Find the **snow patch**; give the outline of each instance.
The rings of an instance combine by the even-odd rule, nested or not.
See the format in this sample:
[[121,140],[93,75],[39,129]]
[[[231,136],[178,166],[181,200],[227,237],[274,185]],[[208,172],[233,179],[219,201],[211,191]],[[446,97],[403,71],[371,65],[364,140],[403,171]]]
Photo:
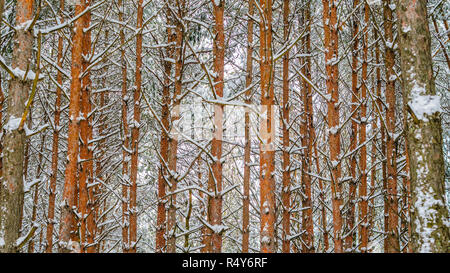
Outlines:
[[402,27],[402,31],[403,33],[407,33],[411,31],[412,30],[410,26],[411,25],[406,25]]
[[411,96],[412,98],[410,102],[409,101],[409,106],[416,116],[419,119],[426,122],[428,121],[427,115],[431,115],[437,112],[441,112],[442,110],[440,101],[440,97],[436,95],[425,95],[425,88],[420,86],[416,82],[411,92]]
[[[423,253],[428,253],[432,252],[433,248],[432,248],[435,243],[432,233],[437,229],[435,222],[436,217],[438,217],[438,211],[433,207],[438,206],[442,206],[444,205],[441,200],[434,199],[432,193],[426,193],[424,188],[418,191],[417,199],[415,203],[415,206],[417,210],[418,216],[415,221],[416,231],[420,236],[421,243],[418,252]],[[417,176],[420,177],[420,174]]]
[[21,118],[17,118],[13,116],[12,115],[9,119],[9,120],[6,125],[5,123],[4,129],[8,131],[13,131],[18,129],[21,121]]
[[369,0],[366,2],[370,5],[380,5],[381,4],[381,0]]

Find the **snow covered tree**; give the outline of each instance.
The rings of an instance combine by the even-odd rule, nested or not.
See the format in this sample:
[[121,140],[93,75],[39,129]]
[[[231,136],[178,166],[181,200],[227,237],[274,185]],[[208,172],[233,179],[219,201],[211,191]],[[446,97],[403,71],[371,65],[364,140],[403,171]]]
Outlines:
[[413,252],[441,252],[446,254],[449,250],[449,246],[448,211],[444,197],[445,180],[444,169],[444,161],[442,147],[441,109],[440,97],[436,94],[431,53],[431,39],[427,19],[427,1],[416,1],[412,2],[400,0],[397,7],[402,75],[403,93],[407,118],[406,127],[411,174],[412,211],[411,215],[412,233],[411,237]]

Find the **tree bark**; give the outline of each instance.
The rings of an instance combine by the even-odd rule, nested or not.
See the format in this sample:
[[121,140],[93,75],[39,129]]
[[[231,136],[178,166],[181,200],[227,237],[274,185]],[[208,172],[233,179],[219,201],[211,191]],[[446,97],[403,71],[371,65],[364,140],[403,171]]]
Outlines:
[[136,253],[137,231],[137,182],[139,145],[139,134],[141,118],[140,104],[142,88],[142,68],[143,64],[142,57],[143,33],[143,12],[144,14],[143,0],[139,0],[137,8],[137,22],[136,55],[135,87],[134,94],[134,101],[133,105],[134,113],[134,119],[131,126],[131,169],[130,168],[131,179],[129,213],[130,224],[129,233],[130,238],[129,241],[130,246],[128,251],[131,253]]
[[26,102],[31,85],[31,81],[29,78],[29,73],[32,69],[31,60],[34,40],[32,32],[32,29],[28,29],[30,23],[33,18],[34,8],[34,0],[18,0],[16,4],[16,29],[14,37],[14,45],[12,56],[12,68],[16,70],[24,73],[24,75],[17,75],[11,79],[8,100],[8,104],[7,115],[8,121],[3,128],[4,132],[3,145],[3,180],[1,184],[0,195],[0,241],[2,241],[0,248],[0,252],[17,252],[16,243],[20,233],[21,221],[20,217],[23,206],[23,202],[24,194],[23,190],[24,152],[26,137],[24,130],[19,130],[19,124],[25,109]]
[[312,195],[312,181],[310,173],[312,172],[312,154],[314,138],[313,125],[313,116],[312,93],[311,85],[307,82],[311,80],[311,33],[311,19],[310,2],[305,0],[303,11],[303,24],[306,30],[305,36],[302,40],[304,51],[307,56],[301,59],[302,69],[302,74],[309,80],[303,79],[302,84],[302,97],[304,113],[301,125],[302,146],[305,147],[302,159],[302,189],[303,193],[302,202],[302,208],[306,208],[302,214],[302,229],[305,233],[302,237],[302,253],[312,253],[315,251],[314,244],[313,208]]
[[[212,171],[209,178],[208,191],[214,193],[214,196],[208,198],[208,219],[210,225],[217,227],[217,229],[211,231],[211,245],[210,252],[219,254],[222,250],[222,203],[223,199],[222,194],[222,154],[223,124],[223,118],[224,106],[220,104],[214,104],[214,123],[213,138],[211,146],[211,153],[214,159],[212,166]],[[214,32],[215,38],[213,44],[214,65],[213,67],[215,76],[214,79],[214,90],[216,99],[220,100],[223,96],[224,84],[224,67],[225,47],[224,24],[224,9],[225,1],[221,0],[219,1],[212,1],[215,24],[214,25]]]
[[361,179],[358,193],[360,202],[359,207],[360,211],[359,215],[360,235],[360,252],[364,253],[367,252],[368,242],[368,198],[369,198],[367,190],[367,153],[366,136],[367,114],[367,95],[368,73],[368,52],[369,42],[368,37],[369,15],[369,6],[366,1],[364,5],[364,22],[362,42],[363,48],[362,75],[361,91],[360,96],[361,105],[360,112],[359,141],[359,145],[361,146],[360,153],[360,162]]
[[[248,253],[249,247],[249,239],[250,233],[249,229],[250,219],[250,181],[251,147],[250,124],[250,110],[246,107],[245,116],[245,135],[244,168],[243,193],[243,222],[242,253]],[[251,86],[253,79],[253,40],[254,24],[252,18],[254,11],[254,0],[248,0],[248,11],[249,17],[247,21],[247,48],[246,71],[246,88],[248,89],[245,95],[245,103],[249,104],[253,103],[251,98],[252,92]]]
[[[165,237],[167,221],[166,208],[167,199],[164,198],[166,194],[166,179],[169,178],[167,169],[169,153],[169,137],[168,133],[170,129],[170,105],[171,101],[170,96],[170,89],[171,83],[170,79],[172,72],[172,63],[166,60],[164,63],[164,84],[162,92],[162,98],[161,121],[163,126],[161,129],[160,154],[161,158],[160,163],[160,167],[158,181],[158,209],[157,220],[156,243],[156,253],[163,253],[166,249],[166,239]],[[166,31],[168,43],[169,45],[166,50],[166,58],[171,59],[174,57],[174,48],[171,44],[175,42],[175,32],[170,26],[175,23],[170,9],[167,9],[166,19],[168,27]]]
[[335,252],[339,253],[343,252],[342,231],[342,217],[341,206],[343,202],[342,198],[342,186],[340,181],[341,173],[340,144],[341,140],[340,138],[339,103],[339,92],[338,83],[339,73],[337,59],[338,61],[338,35],[337,12],[337,6],[335,0],[323,0],[323,13],[325,41],[325,47],[326,49],[325,56],[327,79],[326,83],[329,97],[328,104],[328,110],[327,119],[330,130],[329,135],[329,142],[331,170],[332,207],[334,236],[334,248]]
[[[355,198],[358,178],[356,173],[357,157],[358,154],[356,150],[358,138],[358,126],[357,119],[358,117],[357,108],[359,92],[358,81],[359,61],[359,49],[360,43],[359,30],[360,32],[359,19],[360,13],[359,10],[354,12],[352,18],[352,36],[353,40],[352,61],[352,107],[351,105],[352,117],[350,142],[350,149],[352,153],[350,160],[350,173],[352,178],[349,182],[348,210],[346,216],[346,220],[345,231],[346,235],[345,240],[345,252],[352,252],[355,233],[354,229],[355,217]],[[359,0],[353,0],[353,9],[359,9]]]
[[384,26],[386,42],[385,51],[385,63],[386,85],[386,99],[387,109],[386,114],[387,136],[386,151],[387,169],[386,200],[388,207],[388,219],[386,239],[386,247],[385,251],[389,253],[395,253],[400,251],[398,229],[398,209],[396,157],[394,153],[395,139],[395,127],[396,123],[395,112],[396,101],[395,88],[395,75],[394,70],[395,60],[393,24],[394,24],[393,12],[390,6],[392,0],[383,0],[384,20]]
[[[129,142],[130,138],[130,133],[128,121],[128,103],[129,99],[127,87],[127,63],[125,57],[126,52],[125,45],[125,37],[124,28],[121,28],[119,33],[121,46],[121,85],[122,107],[121,111],[122,119],[122,133],[123,137],[122,142],[123,147],[122,156],[122,179],[123,177],[122,186],[122,231],[121,229],[122,237],[122,249],[123,253],[127,253],[129,250],[129,227],[130,223],[129,212],[129,193],[130,189],[129,162],[130,156],[129,152],[130,146]],[[124,11],[125,7],[122,0],[118,0],[119,10],[119,21],[124,23]]]
[[273,84],[274,76],[272,46],[272,0],[260,0],[261,13],[260,26],[260,48],[261,94],[261,106],[260,137],[262,141],[260,145],[260,213],[261,221],[260,230],[261,252],[266,253],[271,253],[276,252],[275,241],[275,180],[274,176],[275,168],[275,146],[274,148],[275,134],[274,88]]
[[[92,109],[91,100],[91,93],[92,83],[90,77],[91,72],[87,70],[90,64],[89,60],[91,53],[91,33],[90,29],[91,19],[91,12],[89,11],[84,14],[83,26],[84,32],[82,45],[83,55],[82,65],[83,69],[82,86],[81,92],[80,105],[81,118],[80,121],[80,155],[79,157],[81,162],[79,165],[79,212],[81,216],[79,220],[80,232],[80,249],[82,253],[86,252],[87,236],[87,221],[88,215],[92,215],[88,210],[88,204],[94,200],[89,200],[88,184],[92,183],[93,173],[93,163],[92,144],[89,143],[92,138],[92,119],[90,114]],[[86,0],[86,8],[88,8],[92,0]]]
[[402,73],[403,95],[405,105],[406,129],[411,176],[412,210],[411,216],[412,230],[411,244],[414,252],[437,252],[448,253],[450,238],[448,226],[446,222],[449,216],[445,201],[445,183],[443,150],[442,143],[441,113],[440,99],[436,92],[433,74],[431,51],[431,39],[427,16],[427,1],[423,0],[408,1],[399,0],[397,9],[400,44],[400,54]]
[[[2,87],[2,81],[1,72],[0,74],[0,127],[3,127],[3,111],[4,103],[5,99],[4,94]],[[1,185],[3,178],[3,157],[0,157],[0,192],[1,190]],[[2,21],[4,6],[4,0],[0,0],[0,28],[2,25]],[[3,148],[3,144],[1,140],[0,142],[0,154],[2,154]],[[0,37],[0,39],[0,44],[2,41]]]
[[[81,85],[82,61],[82,51],[84,16],[80,16],[74,23],[73,29],[74,33],[72,40],[72,56],[71,79],[72,77],[69,108],[69,117],[67,157],[68,161],[66,166],[65,175],[65,180],[62,201],[60,225],[59,252],[70,252],[75,251],[74,241],[72,242],[71,233],[74,228],[74,222],[75,216],[73,211],[77,206],[77,170],[79,150],[79,125]],[[75,16],[82,14],[85,9],[85,0],[80,0],[75,7]]]
[[[283,92],[282,113],[282,119],[281,121],[283,133],[282,137],[283,153],[282,158],[283,158],[282,181],[283,188],[282,193],[283,214],[282,225],[282,253],[290,253],[290,227],[291,201],[290,186],[291,182],[290,171],[290,155],[289,151],[290,141],[289,130],[288,128],[290,119],[289,116],[290,109],[289,104],[289,59],[290,55],[288,50],[283,57],[283,63],[282,88]],[[283,36],[285,45],[289,40],[289,22],[290,6],[289,8],[290,0],[284,0],[283,3]]]
[[[171,118],[171,133],[169,141],[169,159],[168,163],[170,172],[170,183],[169,192],[171,193],[176,190],[178,181],[176,176],[177,172],[178,148],[178,133],[175,128],[175,126],[179,126],[180,114],[180,101],[179,97],[182,91],[183,56],[183,41],[184,37],[183,24],[178,20],[182,20],[185,6],[185,0],[177,0],[178,11],[176,24],[175,39],[175,61],[176,59],[175,68],[175,88],[172,99]],[[169,203],[167,225],[168,238],[167,241],[167,252],[172,253],[176,253],[176,238],[175,234],[177,205],[177,194],[171,194],[169,198]]]

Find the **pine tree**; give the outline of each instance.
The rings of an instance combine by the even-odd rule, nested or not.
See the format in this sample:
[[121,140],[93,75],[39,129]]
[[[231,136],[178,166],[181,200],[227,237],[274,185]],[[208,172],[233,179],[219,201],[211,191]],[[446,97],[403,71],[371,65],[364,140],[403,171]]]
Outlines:
[[427,1],[419,0],[412,4],[408,1],[400,0],[397,9],[400,44],[400,54],[402,73],[403,96],[406,110],[406,131],[411,172],[412,211],[411,215],[412,231],[412,247],[414,252],[436,252],[449,253],[449,230],[445,221],[449,217],[444,198],[444,166],[442,148],[441,107],[439,103],[440,97],[436,94],[431,54],[431,40],[427,17]]

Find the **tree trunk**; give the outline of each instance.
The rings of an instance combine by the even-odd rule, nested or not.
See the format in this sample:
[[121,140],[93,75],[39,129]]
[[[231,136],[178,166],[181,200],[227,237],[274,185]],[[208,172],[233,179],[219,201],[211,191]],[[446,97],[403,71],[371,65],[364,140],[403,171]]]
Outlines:
[[[5,99],[4,93],[2,87],[2,81],[1,72],[0,74],[0,128],[3,128],[4,124],[3,123],[3,114],[4,108],[3,110]],[[2,196],[1,192],[3,188],[2,184],[3,182],[3,156],[0,156],[0,197]],[[4,8],[4,0],[0,0],[0,29],[2,25],[3,12]],[[0,140],[0,155],[4,154],[3,153],[3,137],[1,137]],[[2,40],[0,36],[0,43],[2,43]],[[0,217],[0,221],[1,223],[1,219]],[[1,252],[1,248],[0,246],[0,250]],[[0,201],[2,200],[1,198]],[[1,213],[0,216],[1,218]]]
[[[290,109],[289,104],[289,59],[290,55],[288,51],[284,53],[283,60],[283,73],[282,77],[283,84],[282,88],[283,92],[282,117],[281,121],[283,133],[282,137],[283,153],[282,158],[283,158],[282,181],[283,188],[282,193],[283,214],[282,225],[282,249],[283,253],[290,253],[290,227],[291,201],[290,186],[291,182],[290,171],[290,155],[289,151],[290,141],[288,125],[290,121],[289,114]],[[289,39],[289,20],[290,6],[289,8],[290,0],[283,0],[283,35],[285,45]]]
[[[183,54],[183,43],[184,35],[181,19],[182,21],[185,5],[185,0],[178,0],[177,2],[178,10],[175,35],[175,58],[176,62],[175,65],[175,88],[172,99],[171,118],[171,124],[172,128],[169,143],[169,159],[168,163],[170,172],[170,183],[169,192],[171,193],[176,190],[178,181],[176,177],[177,172],[178,148],[178,134],[175,128],[177,126],[180,119],[180,101],[179,97],[182,91]],[[169,198],[169,206],[167,224],[168,239],[167,242],[167,252],[172,253],[176,253],[176,238],[175,234],[176,218],[177,207],[176,209],[177,198],[177,194],[172,194]]]
[[[171,83],[170,78],[172,74],[172,62],[165,60],[164,63],[164,84],[162,92],[162,98],[161,121],[163,126],[161,129],[160,154],[161,158],[160,163],[160,167],[158,181],[158,208],[157,219],[156,242],[156,251],[154,252],[160,253],[166,250],[166,237],[165,239],[167,221],[166,210],[166,205],[167,199],[164,198],[166,194],[166,179],[168,179],[168,174],[167,169],[169,153],[169,137],[168,133],[170,129],[170,105],[171,101],[170,96],[170,89]],[[174,57],[174,48],[171,44],[175,42],[175,35],[176,35],[171,27],[167,27],[166,33],[169,45],[166,50],[166,58],[171,59]],[[170,9],[167,9],[167,25],[170,26],[175,23],[172,15]]]
[[337,12],[337,6],[335,0],[323,0],[323,13],[325,41],[325,45],[326,51],[325,56],[327,79],[326,83],[329,97],[328,104],[328,125],[330,129],[329,136],[329,142],[331,170],[332,207],[334,235],[334,248],[335,252],[339,253],[343,252],[342,231],[342,214],[341,209],[342,201],[342,186],[340,180],[341,175],[340,148],[340,137],[339,104],[339,92],[338,83],[339,73],[337,59],[338,61],[338,35]]
[[3,152],[3,180],[1,184],[0,195],[0,241],[2,241],[0,248],[0,252],[17,252],[16,241],[19,238],[21,222],[20,215],[22,210],[24,194],[23,190],[24,158],[24,150],[26,138],[24,130],[19,130],[19,123],[24,112],[29,90],[31,89],[31,81],[28,73],[32,70],[31,62],[34,37],[33,39],[32,29],[28,29],[29,23],[33,18],[34,8],[34,0],[18,0],[16,4],[16,31],[14,37],[15,44],[12,55],[12,68],[22,73],[11,79],[8,100],[8,107],[7,112],[8,122],[4,125]]
[[[222,150],[223,128],[223,116],[224,106],[219,104],[214,104],[214,123],[213,138],[211,146],[211,153],[214,158],[212,165],[212,171],[209,178],[208,188],[209,192],[215,193],[213,197],[210,196],[208,200],[208,219],[210,225],[217,227],[217,229],[211,231],[211,245],[210,252],[215,253],[220,253],[222,249],[222,198]],[[215,38],[213,44],[214,66],[214,90],[216,99],[220,100],[223,96],[224,82],[224,57],[225,53],[224,20],[224,0],[212,1],[215,22],[214,27],[214,32]]]
[[394,45],[393,26],[394,21],[393,14],[390,5],[392,0],[384,0],[384,27],[386,40],[385,55],[386,90],[386,102],[388,107],[386,112],[387,138],[386,149],[387,171],[387,184],[386,201],[388,205],[388,221],[386,239],[387,242],[385,251],[389,253],[395,253],[400,251],[398,231],[398,211],[397,182],[396,157],[394,153],[395,139],[395,127],[396,123],[395,112],[396,101],[395,90],[395,75],[394,71],[395,59]]
[[[251,147],[250,124],[250,110],[246,107],[245,116],[245,137],[244,166],[243,197],[243,222],[242,253],[248,253],[249,247],[249,240],[250,232],[249,227],[250,221],[250,181]],[[247,21],[247,48],[246,71],[246,88],[248,89],[245,95],[245,103],[249,104],[253,103],[251,98],[252,92],[251,86],[253,79],[253,40],[254,24],[252,18],[254,11],[254,0],[248,0],[248,11],[249,17]]]
[[[359,20],[360,12],[358,10],[353,12],[352,21],[352,36],[353,40],[352,61],[352,102],[351,106],[352,116],[350,143],[350,149],[352,152],[350,160],[350,173],[352,178],[349,182],[349,198],[348,203],[349,207],[346,216],[346,220],[345,231],[346,235],[345,242],[345,252],[352,252],[353,248],[353,243],[355,232],[354,233],[355,213],[355,202],[357,182],[356,166],[357,164],[357,151],[356,151],[358,136],[358,126],[357,121],[358,117],[357,112],[358,97],[359,93],[358,80],[358,73],[359,69],[358,67],[360,36],[359,38]],[[353,9],[359,9],[359,0],[353,0]]]
[[[83,32],[84,22],[84,16],[80,16],[74,23],[73,29],[74,33],[72,40],[72,58],[71,79],[72,77],[69,108],[69,117],[67,157],[68,161],[66,166],[64,187],[62,199],[59,241],[60,252],[70,252],[75,251],[75,246],[72,240],[71,232],[74,228],[74,222],[75,216],[73,211],[77,204],[77,170],[79,150],[79,122],[81,89],[82,57],[82,44],[84,36]],[[85,9],[85,0],[77,2],[75,9],[75,16],[82,14]]]
[[[79,157],[81,162],[79,165],[79,212],[81,216],[79,220],[80,240],[80,249],[82,253],[86,252],[87,235],[87,218],[90,213],[88,210],[88,203],[93,200],[89,200],[88,184],[92,183],[93,171],[93,161],[91,149],[93,145],[88,142],[92,139],[92,119],[90,115],[92,109],[91,102],[91,93],[92,83],[90,77],[90,72],[87,70],[90,64],[89,60],[91,53],[91,31],[89,30],[91,21],[91,14],[89,10],[84,16],[83,25],[84,32],[82,45],[83,49],[83,57],[82,64],[83,70],[82,85],[80,103],[80,111],[81,115],[80,124],[80,155]],[[86,0],[86,8],[88,8],[92,0]]]
[[360,209],[359,217],[360,233],[360,251],[363,253],[367,252],[368,242],[368,199],[369,197],[367,191],[367,154],[366,135],[367,113],[367,94],[368,72],[368,48],[369,44],[368,37],[369,15],[369,7],[367,3],[364,4],[364,24],[362,41],[363,45],[362,78],[360,97],[361,105],[360,112],[359,145],[361,146],[360,153],[360,165],[361,179],[358,193],[360,201],[359,209]]
[[411,218],[412,228],[411,244],[414,252],[437,252],[448,253],[450,237],[447,221],[449,216],[445,201],[445,183],[443,149],[442,144],[441,111],[440,98],[436,93],[432,67],[431,46],[431,40],[427,17],[427,1],[423,0],[409,1],[399,0],[397,9],[398,17],[398,26],[400,34],[400,50],[405,108],[406,129],[411,176],[412,208]]
[[136,253],[137,231],[137,184],[138,162],[139,132],[141,119],[140,108],[140,104],[142,88],[142,68],[143,64],[142,59],[143,29],[143,13],[144,9],[143,4],[143,0],[139,0],[137,8],[137,22],[136,55],[135,87],[134,94],[134,101],[133,105],[134,111],[134,119],[131,128],[131,170],[130,168],[131,180],[129,212],[130,225],[129,232],[130,237],[129,242],[130,245],[129,250],[130,253]]
[[303,253],[311,253],[315,252],[314,245],[313,206],[312,197],[312,180],[310,174],[312,170],[312,154],[314,138],[313,127],[313,111],[311,85],[307,82],[311,80],[311,58],[309,54],[311,54],[311,37],[310,33],[311,29],[311,19],[310,2],[305,0],[305,5],[303,9],[303,24],[306,30],[305,36],[302,40],[304,51],[307,56],[301,59],[302,69],[302,74],[309,80],[303,79],[302,84],[302,98],[304,109],[303,119],[301,124],[302,146],[305,147],[302,159],[302,189],[303,193],[302,202],[302,208],[305,208],[302,214],[302,228],[304,232],[302,239],[303,243],[302,248]]
[[[3,108],[5,99],[4,94],[2,87],[2,83],[1,72],[0,74],[0,128],[4,127],[3,126]],[[3,158],[1,155],[0,160],[0,192],[2,187],[1,185],[3,178]],[[4,8],[4,0],[0,0],[0,29],[2,25],[3,12]],[[3,152],[3,144],[0,138],[0,154],[4,153]],[[0,37],[0,39],[0,44],[2,41]]]
[[[129,99],[127,87],[127,65],[125,57],[126,52],[125,45],[125,39],[124,28],[121,28],[119,33],[121,46],[121,85],[122,107],[121,111],[122,119],[122,137],[123,135],[122,143],[123,147],[122,156],[122,221],[122,249],[123,253],[127,253],[129,250],[129,225],[130,223],[128,205],[129,207],[129,186],[130,182],[129,171],[129,161],[130,155],[128,151],[130,150],[129,140],[130,136],[128,120],[128,103]],[[122,0],[118,0],[119,10],[119,21],[124,23],[124,11],[125,7]]]
[[260,26],[260,48],[261,94],[261,106],[260,137],[262,142],[260,145],[260,209],[261,223],[260,228],[261,248],[261,252],[266,253],[271,253],[276,252],[275,241],[275,177],[275,129],[274,88],[273,84],[274,76],[272,48],[272,0],[260,0],[261,13]]

